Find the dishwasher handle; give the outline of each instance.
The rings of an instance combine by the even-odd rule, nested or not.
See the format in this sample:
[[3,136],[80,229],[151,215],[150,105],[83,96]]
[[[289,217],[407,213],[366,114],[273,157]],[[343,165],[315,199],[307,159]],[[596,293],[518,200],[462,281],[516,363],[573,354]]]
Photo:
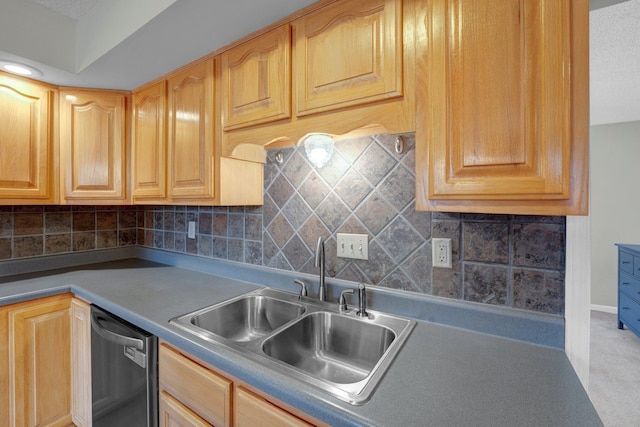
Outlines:
[[138,350],[143,350],[144,346],[144,342],[141,339],[122,335],[108,329],[108,327],[101,320],[108,320],[101,316],[99,312],[93,311],[91,314],[91,323],[93,328],[101,337],[114,343],[128,347],[132,347]]

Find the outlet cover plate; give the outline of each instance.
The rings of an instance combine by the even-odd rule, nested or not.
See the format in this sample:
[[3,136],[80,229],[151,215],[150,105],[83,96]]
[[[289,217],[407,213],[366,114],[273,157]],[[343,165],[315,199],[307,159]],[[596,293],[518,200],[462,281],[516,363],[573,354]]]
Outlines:
[[368,234],[359,234],[337,233],[337,257],[346,258],[365,260],[368,260]]
[[448,268],[452,268],[452,257],[451,238],[432,238],[432,267]]

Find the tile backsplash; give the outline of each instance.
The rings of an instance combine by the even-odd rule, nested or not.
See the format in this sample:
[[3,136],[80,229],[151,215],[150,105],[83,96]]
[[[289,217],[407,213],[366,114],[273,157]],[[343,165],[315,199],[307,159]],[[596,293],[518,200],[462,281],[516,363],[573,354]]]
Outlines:
[[[149,206],[137,207],[0,207],[0,259],[14,258],[136,244],[177,252],[315,274],[314,255],[318,235],[325,238],[327,276],[450,298],[560,315],[564,314],[565,217],[436,213],[415,211],[414,134],[406,134],[404,154],[397,154],[394,149],[395,135],[379,135],[337,142],[334,154],[326,167],[317,170],[308,162],[303,147],[269,150],[264,175],[264,207],[215,207]],[[369,234],[369,261],[336,258],[336,236],[338,232]],[[453,269],[433,268],[431,264],[431,237],[452,238]],[[196,222],[196,239],[187,238],[188,221]],[[277,151],[283,155],[282,165],[275,161]]]

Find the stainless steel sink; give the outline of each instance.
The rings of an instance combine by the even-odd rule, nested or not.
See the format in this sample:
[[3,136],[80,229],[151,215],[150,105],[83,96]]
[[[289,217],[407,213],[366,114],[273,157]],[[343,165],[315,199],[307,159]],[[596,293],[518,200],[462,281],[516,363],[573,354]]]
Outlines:
[[415,321],[370,310],[367,318],[357,317],[354,309],[340,311],[337,303],[322,302],[309,298],[299,301],[296,294],[268,288],[262,288],[227,301],[172,319],[171,323],[206,340],[237,351],[243,356],[260,363],[267,368],[320,388],[340,399],[352,404],[362,404],[368,400],[415,325]]
[[329,312],[316,312],[305,317],[264,341],[262,348],[267,355],[303,371],[317,378],[341,384],[348,384],[363,380],[368,376],[396,338],[395,332],[387,327]]
[[191,325],[190,331],[197,331],[202,335],[212,334],[236,342],[248,342],[264,337],[283,325],[305,313],[305,309],[303,305],[264,295],[244,295],[216,305],[211,306],[175,319],[175,323]]

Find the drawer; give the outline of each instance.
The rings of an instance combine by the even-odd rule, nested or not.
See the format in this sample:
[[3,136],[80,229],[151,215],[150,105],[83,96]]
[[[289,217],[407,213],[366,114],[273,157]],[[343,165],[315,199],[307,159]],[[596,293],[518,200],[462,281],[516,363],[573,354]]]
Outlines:
[[640,305],[626,295],[620,292],[619,297],[619,305],[618,312],[619,318],[626,326],[640,330]]
[[236,418],[234,427],[251,427],[260,425],[269,426],[294,427],[313,427],[312,425],[300,419],[286,411],[272,404],[261,397],[241,386],[236,388],[235,405]]
[[630,274],[634,274],[634,257],[630,254],[619,250],[619,270]]
[[640,257],[636,256],[633,256],[633,260],[634,276],[639,277],[640,277]]
[[620,273],[619,278],[619,291],[626,294],[635,300],[640,301],[640,279],[624,273]]
[[210,423],[216,426],[231,426],[231,412],[232,382],[226,378],[199,364],[168,346],[162,342],[159,352],[159,377],[160,389],[165,391],[182,404]]

